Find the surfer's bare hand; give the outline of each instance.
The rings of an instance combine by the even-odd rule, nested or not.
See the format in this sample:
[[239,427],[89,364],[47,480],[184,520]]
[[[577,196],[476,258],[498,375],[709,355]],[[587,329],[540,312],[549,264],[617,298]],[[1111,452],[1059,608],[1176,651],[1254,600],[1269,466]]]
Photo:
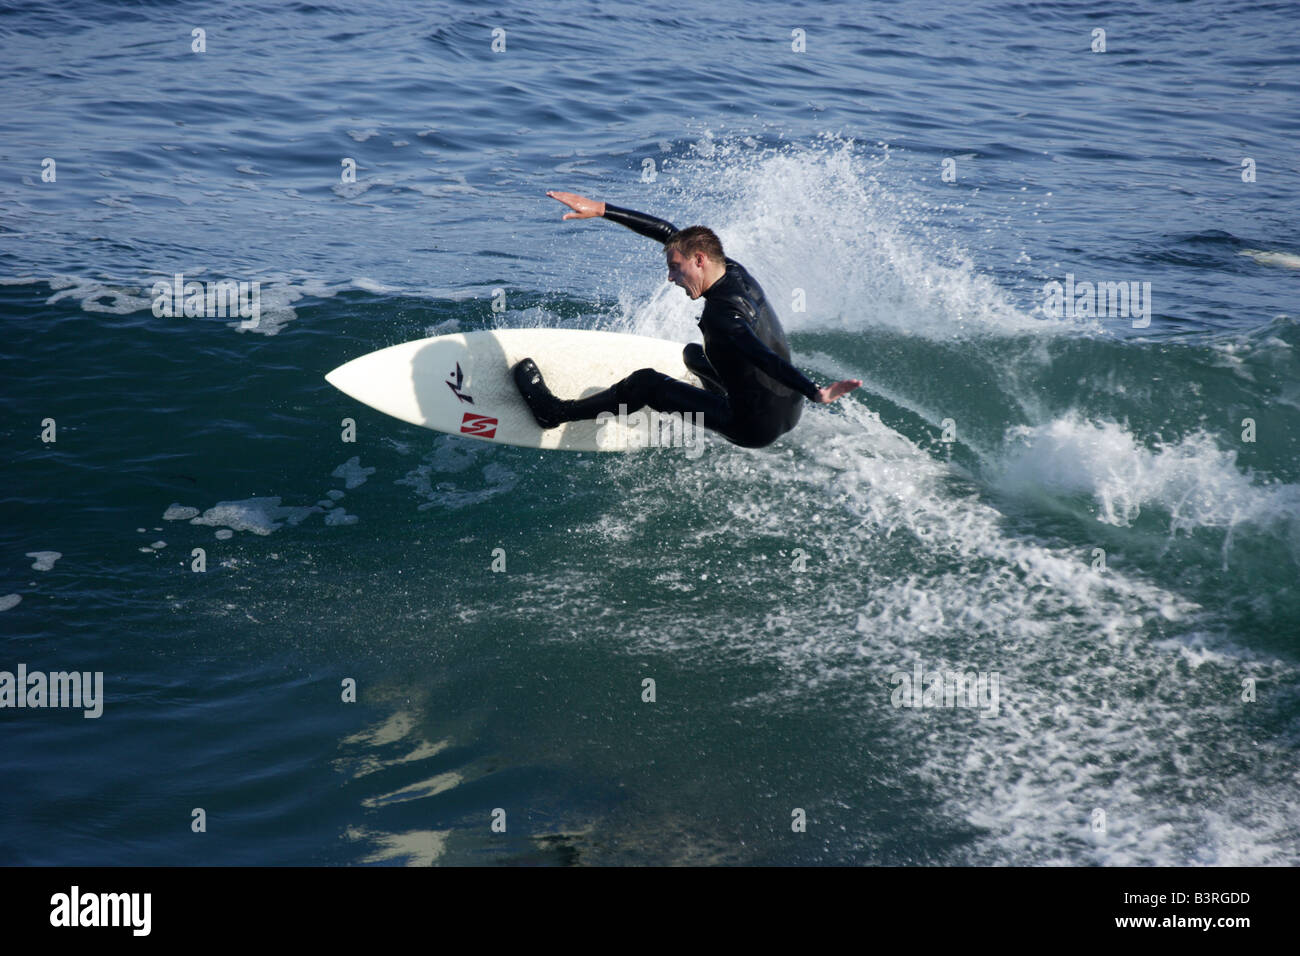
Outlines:
[[829,404],[851,391],[862,386],[862,380],[850,379],[835,383],[819,391],[818,402],[822,404]]
[[603,216],[605,211],[605,203],[587,198],[573,193],[552,190],[547,192],[548,196],[569,206],[573,211],[564,215],[563,220],[590,218]]

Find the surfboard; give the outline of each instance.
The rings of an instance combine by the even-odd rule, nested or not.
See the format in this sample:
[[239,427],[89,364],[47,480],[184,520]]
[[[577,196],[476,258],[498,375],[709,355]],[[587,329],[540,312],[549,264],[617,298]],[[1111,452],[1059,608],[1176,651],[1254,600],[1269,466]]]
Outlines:
[[519,394],[510,371],[521,358],[532,357],[554,395],[563,399],[585,397],[607,388],[637,369],[650,367],[699,387],[700,382],[682,363],[683,344],[630,334],[582,330],[536,328],[480,331],[437,336],[396,345],[362,355],[328,372],[325,380],[349,396],[381,412],[411,424],[475,440],[533,448],[584,451],[624,451],[646,446],[644,421],[629,415],[625,425],[618,420],[569,422],[553,429],[541,429]]

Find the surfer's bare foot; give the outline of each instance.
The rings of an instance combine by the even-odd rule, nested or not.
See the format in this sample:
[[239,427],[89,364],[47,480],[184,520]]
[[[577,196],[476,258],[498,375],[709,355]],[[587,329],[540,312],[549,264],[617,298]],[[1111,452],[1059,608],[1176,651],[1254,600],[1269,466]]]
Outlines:
[[563,402],[554,396],[547,387],[537,366],[531,358],[524,358],[513,367],[513,375],[517,388],[532,412],[539,426],[545,429],[554,428],[568,420],[563,415]]

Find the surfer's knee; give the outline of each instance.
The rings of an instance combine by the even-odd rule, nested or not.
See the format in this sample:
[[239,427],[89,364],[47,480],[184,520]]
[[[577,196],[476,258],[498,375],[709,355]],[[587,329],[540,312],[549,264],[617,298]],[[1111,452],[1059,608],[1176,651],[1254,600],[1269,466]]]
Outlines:
[[652,368],[642,368],[632,373],[629,377],[629,381],[636,383],[638,387],[643,387],[652,386],[662,379],[667,377],[664,373]]
[[659,380],[666,376],[651,368],[645,368],[633,372],[614,386],[618,401],[626,407],[628,412],[636,411],[648,404],[654,396],[659,386]]

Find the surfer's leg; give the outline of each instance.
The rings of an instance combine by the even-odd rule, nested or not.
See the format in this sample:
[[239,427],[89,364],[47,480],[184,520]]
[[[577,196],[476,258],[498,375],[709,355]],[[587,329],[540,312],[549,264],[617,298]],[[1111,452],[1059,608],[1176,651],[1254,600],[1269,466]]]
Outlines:
[[706,390],[721,395],[727,394],[725,388],[720,382],[718,374],[709,361],[702,346],[697,343],[692,343],[685,346],[683,350],[683,364],[700,379]]
[[609,388],[588,397],[574,400],[560,400],[547,389],[539,371],[531,359],[524,359],[513,368],[516,385],[542,428],[552,428],[569,421],[594,419],[603,413],[618,414],[621,408],[629,414],[647,406],[665,412],[693,413],[704,417],[693,420],[728,437],[733,425],[732,409],[725,396],[700,389],[650,368],[638,370]]
[[533,414],[536,421],[544,429],[552,428],[571,420],[567,415],[566,407],[569,403],[554,396],[546,385],[539,369],[531,358],[524,358],[515,365],[512,371],[513,378],[521,395]]
[[803,397],[794,393],[788,401],[775,400],[767,395],[741,395],[734,398],[724,392],[718,394],[700,389],[652,369],[641,369],[600,396],[614,391],[625,402],[629,413],[647,405],[657,411],[699,415],[693,421],[721,435],[734,444],[750,448],[761,448],[771,444],[798,423]]
[[700,389],[653,369],[641,369],[614,386],[629,413],[647,406],[657,411],[673,413],[691,413],[702,415],[704,426],[717,431],[729,429],[733,420],[732,410],[724,392],[720,394]]
[[730,398],[725,393],[717,394],[697,388],[652,369],[641,369],[606,392],[617,392],[616,397],[625,403],[629,414],[647,405],[657,411],[696,416],[688,420],[691,425],[701,425],[721,435],[734,444],[752,448],[764,447],[777,439],[784,430],[781,423],[765,415],[738,416]]
[[[537,366],[531,358],[525,358],[514,366],[513,375],[517,388],[532,412],[537,423],[544,429],[553,428],[570,421],[593,419],[606,412],[616,414],[620,405],[627,405],[629,400],[624,386],[631,378],[623,380],[611,387],[586,398],[571,400],[560,399],[549,390]],[[637,407],[644,406],[643,400]]]

